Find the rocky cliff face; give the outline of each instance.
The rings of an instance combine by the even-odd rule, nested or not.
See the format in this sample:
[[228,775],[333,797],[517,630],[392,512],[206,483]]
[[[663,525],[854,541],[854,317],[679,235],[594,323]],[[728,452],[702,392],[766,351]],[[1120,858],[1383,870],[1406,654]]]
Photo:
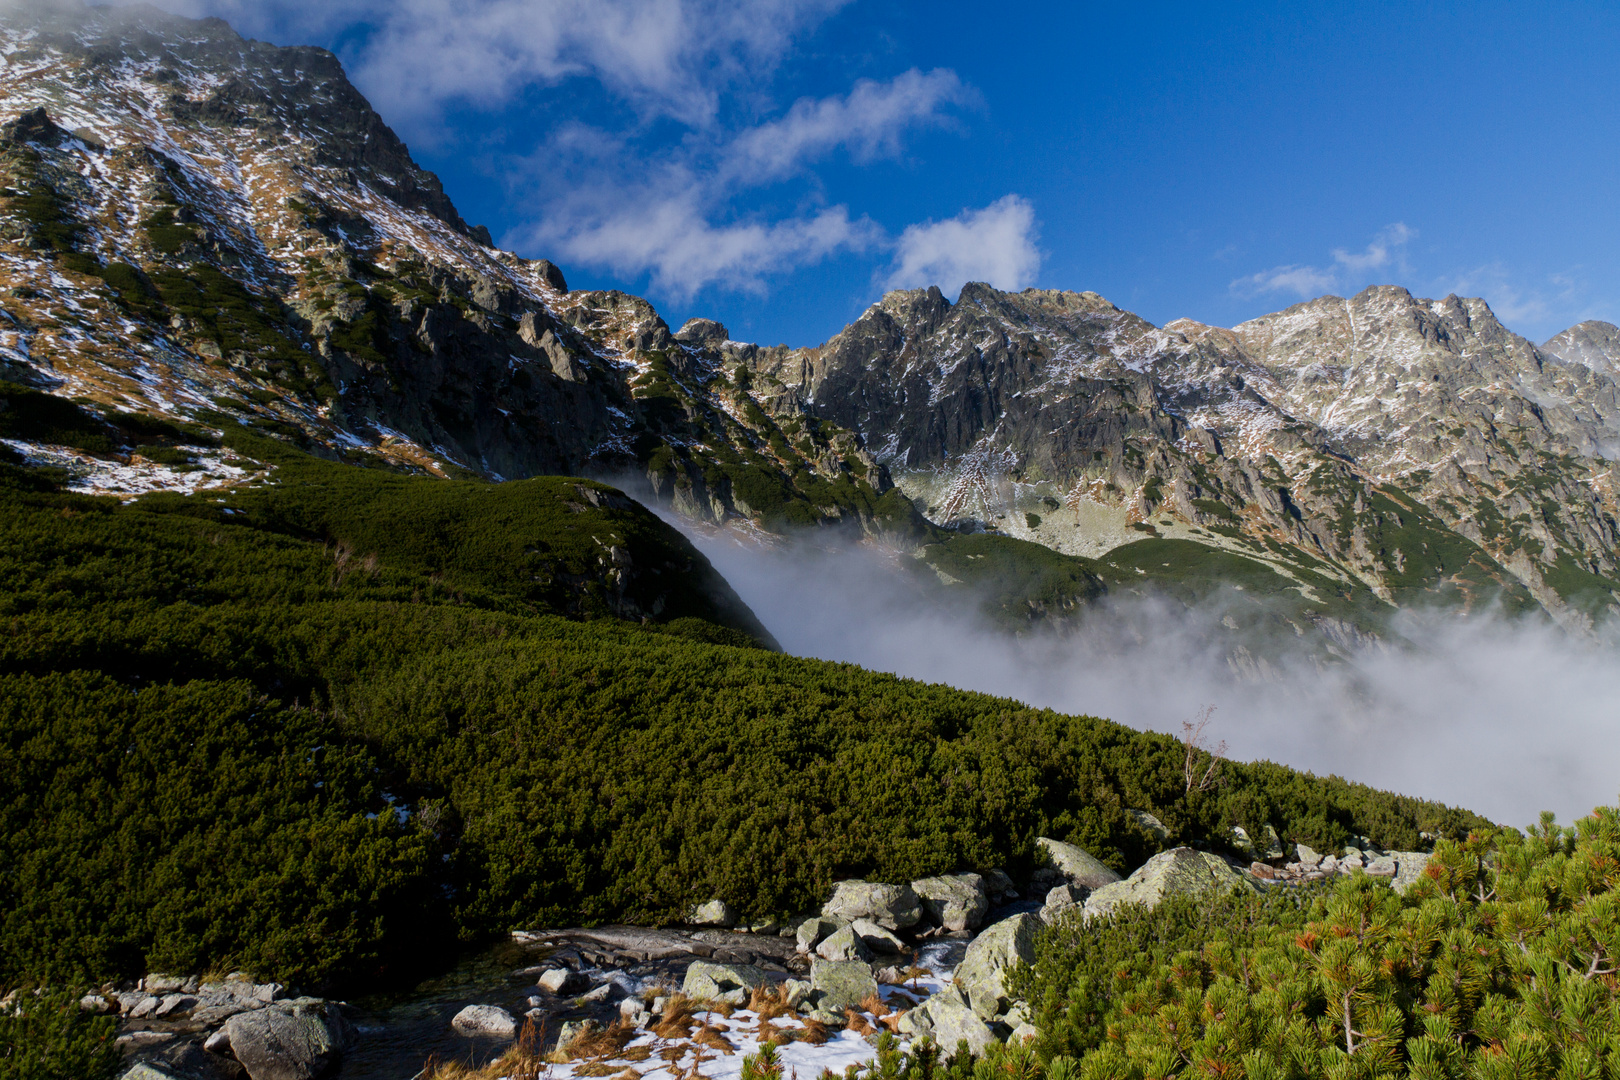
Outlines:
[[[1620,588],[1614,457],[1620,450],[1620,329],[1584,322],[1539,347],[1508,331],[1480,299],[1422,300],[1395,286],[1318,299],[1228,330],[1182,320],[1159,328],[1091,293],[966,287],[954,304],[935,289],[890,293],[826,345],[803,350],[735,343],[722,325],[700,318],[673,332],[645,300],[616,292],[570,291],[557,267],[497,250],[485,229],[470,227],[324,51],[246,42],[218,20],[189,21],[142,9],[44,8],[0,14],[0,376],[112,409],[245,422],[335,455],[443,474],[464,470],[498,479],[559,472],[622,476],[689,516],[765,527],[845,525],[905,542],[940,541],[926,523],[1029,540],[1077,557],[1114,558],[1124,579],[1237,557],[1270,569],[1308,606],[1370,594],[1385,607],[1434,602],[1538,604],[1576,626],[1602,616]],[[84,459],[80,486],[119,491],[118,470]],[[1153,539],[1189,542],[1211,557],[1164,559],[1140,544]]]
[[723,374],[700,340],[679,341],[647,302],[621,293],[570,291],[556,266],[503,253],[459,216],[433,175],[420,169],[326,51],[244,41],[221,21],[175,19],[147,8],[62,10],[54,6],[0,13],[0,183],[1,376],[113,407],[182,414],[225,413],[340,454],[441,473],[464,469],[496,478],[560,472],[644,473],[664,496],[692,515],[816,523],[873,520],[888,480],[852,435],[810,418],[783,426]]
[[1160,329],[1094,295],[1030,290],[1014,295],[971,283],[953,306],[934,290],[890,294],[829,343],[811,350],[735,350],[752,367],[779,380],[813,411],[863,434],[903,490],[925,504],[930,518],[1036,540],[1064,552],[1096,557],[1147,534],[1189,539],[1265,561],[1287,576],[1303,568],[1365,584],[1386,601],[1406,603],[1446,596],[1468,603],[1524,589],[1555,613],[1581,621],[1568,602],[1578,595],[1589,614],[1610,604],[1619,577],[1613,459],[1620,447],[1620,396],[1614,365],[1620,333],[1606,323],[1584,323],[1539,348],[1505,328],[1479,299],[1420,300],[1399,287],[1372,287],[1352,298],[1324,297],[1228,330],[1180,320]]

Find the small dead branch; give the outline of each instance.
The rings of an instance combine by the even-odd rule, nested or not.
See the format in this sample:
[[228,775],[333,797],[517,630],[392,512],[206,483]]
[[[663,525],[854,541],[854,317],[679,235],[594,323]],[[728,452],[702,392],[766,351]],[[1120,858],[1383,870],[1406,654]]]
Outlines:
[[1209,790],[1222,782],[1219,767],[1228,748],[1224,739],[1212,749],[1208,747],[1205,733],[1215,709],[1214,705],[1206,705],[1200,711],[1195,721],[1187,721],[1182,723],[1182,740],[1185,753],[1184,762],[1184,775],[1187,793]]

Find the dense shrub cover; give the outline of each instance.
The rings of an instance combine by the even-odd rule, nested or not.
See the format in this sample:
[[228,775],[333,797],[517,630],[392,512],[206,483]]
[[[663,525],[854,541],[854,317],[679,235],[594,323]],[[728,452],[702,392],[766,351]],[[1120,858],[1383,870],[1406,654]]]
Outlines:
[[[463,941],[521,926],[615,919],[655,922],[678,918],[690,903],[719,895],[752,916],[815,907],[837,877],[860,875],[897,880],[961,867],[1027,869],[1040,834],[1072,839],[1124,871],[1161,847],[1125,810],[1151,809],[1181,842],[1215,843],[1234,822],[1329,847],[1359,832],[1388,847],[1415,847],[1420,829],[1457,836],[1485,823],[1467,813],[1265,764],[1230,766],[1224,788],[1186,793],[1180,743],[1159,735],[761,649],[681,551],[634,510],[580,506],[582,482],[551,478],[506,484],[415,479],[312,459],[269,440],[229,431],[226,442],[276,466],[275,484],[225,495],[149,496],[129,504],[62,493],[16,467],[0,465],[0,836],[0,984],[138,973],[147,969],[244,969],[311,987],[367,981]],[[636,562],[680,578],[662,624],[608,619],[615,564],[600,562],[599,529],[612,529]]]

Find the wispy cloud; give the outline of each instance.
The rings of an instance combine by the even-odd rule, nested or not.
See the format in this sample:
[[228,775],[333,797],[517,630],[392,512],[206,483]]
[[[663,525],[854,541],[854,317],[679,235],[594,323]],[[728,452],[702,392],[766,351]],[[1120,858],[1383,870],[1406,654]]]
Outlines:
[[981,209],[969,209],[948,220],[909,225],[897,241],[895,261],[885,283],[887,288],[905,288],[938,285],[942,291],[954,296],[967,281],[979,280],[1005,290],[1020,290],[1033,282],[1041,264],[1034,206],[1019,195],[1008,195]]
[[1383,228],[1361,252],[1354,252],[1341,248],[1333,249],[1331,264],[1324,266],[1292,264],[1279,266],[1232,280],[1230,289],[1239,296],[1249,298],[1275,293],[1292,293],[1303,299],[1365,283],[1374,272],[1390,270],[1405,276],[1411,272],[1406,260],[1406,246],[1418,233],[1401,221]]

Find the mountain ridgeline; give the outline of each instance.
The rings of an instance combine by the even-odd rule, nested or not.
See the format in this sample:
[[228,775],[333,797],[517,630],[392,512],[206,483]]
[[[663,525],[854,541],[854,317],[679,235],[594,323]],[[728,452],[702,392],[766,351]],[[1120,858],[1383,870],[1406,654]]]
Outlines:
[[[1410,604],[1544,610],[1573,628],[1589,627],[1612,611],[1620,582],[1613,455],[1620,446],[1620,330],[1586,322],[1538,347],[1505,329],[1480,299],[1421,300],[1394,286],[1312,301],[1228,330],[1183,320],[1158,328],[1092,294],[968,285],[954,304],[934,289],[890,293],[824,346],[795,349],[735,343],[719,323],[698,319],[673,332],[645,300],[614,291],[570,291],[558,267],[496,250],[486,230],[470,227],[324,51],[247,42],[218,20],[189,21],[149,10],[49,7],[0,15],[6,47],[0,162],[0,378],[98,405],[184,421],[215,411],[333,457],[438,475],[502,479],[561,473],[632,478],[633,493],[694,519],[774,530],[831,529],[909,550],[931,580],[962,583],[944,552],[965,533],[990,536],[992,591],[1008,580],[1076,584],[993,595],[991,607],[1014,627],[1061,619],[1112,594],[1154,591],[1207,599],[1235,574],[1265,582],[1266,606],[1291,629],[1355,635]],[[131,491],[127,469],[29,444],[17,449],[74,471],[82,490]]]

